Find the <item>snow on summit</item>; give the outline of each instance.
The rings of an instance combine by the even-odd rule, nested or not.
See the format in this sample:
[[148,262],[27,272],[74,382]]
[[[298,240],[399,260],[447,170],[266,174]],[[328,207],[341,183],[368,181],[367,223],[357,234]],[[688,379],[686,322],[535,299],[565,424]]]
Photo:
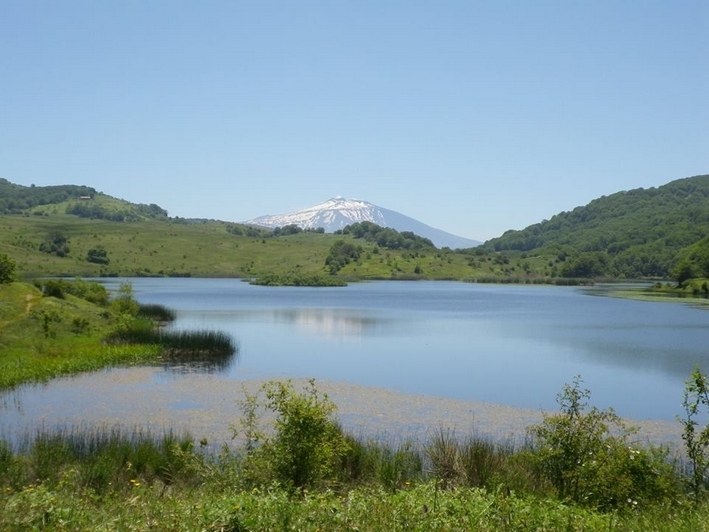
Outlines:
[[368,221],[383,227],[389,227],[398,231],[411,231],[418,235],[430,239],[437,247],[466,248],[480,245],[479,241],[463,238],[429,226],[402,214],[383,208],[362,200],[334,197],[320,204],[293,213],[277,215],[265,215],[243,222],[247,224],[270,228],[281,227],[288,225],[296,225],[304,229],[311,229],[322,228],[327,232],[332,232],[354,223]]

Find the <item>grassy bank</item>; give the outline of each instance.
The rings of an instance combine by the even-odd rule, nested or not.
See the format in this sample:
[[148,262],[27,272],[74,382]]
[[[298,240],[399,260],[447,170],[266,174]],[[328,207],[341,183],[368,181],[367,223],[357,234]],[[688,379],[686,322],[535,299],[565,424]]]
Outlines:
[[114,365],[135,364],[156,360],[161,351],[154,345],[106,345],[102,339],[114,328],[117,320],[107,307],[99,305],[70,293],[62,293],[60,298],[55,295],[45,295],[39,287],[28,283],[0,284],[0,388],[12,387],[25,382],[47,380],[61,375],[93,370]]
[[168,309],[155,305],[143,307],[135,302],[129,289],[111,302],[103,285],[78,279],[73,281],[57,280],[46,280],[33,283],[18,283],[0,284],[0,389],[13,387],[23,383],[43,381],[63,375],[101,369],[106,367],[154,362],[199,362],[223,367],[238,348],[229,336],[216,331],[163,331],[160,325],[173,319],[175,314]]

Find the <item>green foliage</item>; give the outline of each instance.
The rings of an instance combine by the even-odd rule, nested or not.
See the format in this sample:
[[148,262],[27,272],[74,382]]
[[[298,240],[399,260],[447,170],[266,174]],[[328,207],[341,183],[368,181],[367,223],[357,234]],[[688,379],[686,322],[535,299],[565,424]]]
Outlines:
[[395,447],[373,440],[362,441],[350,435],[345,435],[347,449],[342,457],[338,466],[338,481],[345,486],[366,485],[380,486],[389,491],[394,492],[407,487],[422,480],[424,475],[422,455],[417,445],[412,442],[405,442]]
[[260,276],[250,282],[250,284],[264,286],[290,286],[313,287],[338,287],[347,286],[347,282],[341,279],[315,274],[277,274],[273,273]]
[[87,252],[87,256],[86,260],[91,263],[107,265],[110,263],[106,249],[102,246],[99,246],[92,248]]
[[14,260],[8,255],[4,254],[0,254],[0,284],[9,283],[14,281],[16,277],[16,264]]
[[409,250],[436,249],[431,240],[417,235],[412,232],[408,231],[399,232],[391,228],[385,228],[371,222],[365,221],[346,226],[341,231],[337,231],[336,234],[350,234],[358,239],[361,238],[369,242],[376,243],[379,247],[394,250],[402,249]]
[[237,236],[245,236],[253,238],[262,238],[269,237],[273,236],[273,231],[266,229],[252,226],[248,226],[237,224],[226,224],[226,231],[231,234]]
[[161,359],[166,362],[188,363],[210,370],[222,370],[229,366],[232,356],[238,351],[238,347],[229,334],[217,331],[171,330],[163,331],[153,325],[140,320],[135,320],[128,326],[119,328],[105,337],[106,344],[150,345],[159,346]]
[[60,299],[64,299],[65,295],[65,289],[68,288],[68,283],[65,281],[57,279],[49,279],[40,283],[36,283],[36,286],[41,289],[44,297],[54,297]]
[[296,489],[301,490],[319,485],[324,481],[335,477],[335,467],[347,450],[347,444],[339,426],[332,417],[336,408],[327,396],[317,391],[314,381],[310,380],[308,385],[301,391],[297,391],[290,381],[271,381],[262,386],[261,391],[265,396],[264,408],[276,415],[274,423],[275,436],[268,437],[254,426],[254,411],[259,403],[257,398],[248,397],[243,405],[245,417],[242,421],[250,450],[246,469],[264,476],[264,480],[270,478],[289,490]]
[[280,236],[284,236],[296,234],[303,232],[302,228],[295,224],[291,224],[281,227],[277,227],[273,229],[273,236],[277,237]]
[[71,324],[71,331],[77,336],[81,335],[86,333],[89,328],[90,323],[88,319],[84,317],[73,317]]
[[42,293],[46,297],[55,297],[60,299],[64,299],[67,293],[87,301],[102,306],[106,306],[109,301],[109,297],[108,292],[102,284],[77,278],[71,281],[63,279],[52,279],[36,280],[34,284]]
[[54,310],[46,310],[43,309],[39,310],[32,310],[29,315],[33,319],[37,321],[41,326],[45,340],[51,337],[56,337],[56,332],[52,328],[52,323],[61,323],[62,319],[59,313]]
[[325,265],[328,266],[331,274],[336,274],[339,270],[352,261],[358,261],[363,252],[363,248],[342,240],[338,240],[333,244],[325,261]]
[[57,231],[53,231],[47,235],[39,247],[39,251],[46,253],[55,255],[59,257],[64,257],[69,254],[69,238],[65,235]]
[[161,324],[171,322],[176,319],[176,315],[175,311],[159,304],[139,304],[139,316],[150,319]]
[[582,380],[577,376],[571,385],[566,384],[558,397],[561,414],[546,415],[542,424],[531,428],[530,432],[536,440],[535,458],[542,473],[556,489],[561,498],[604,510],[633,507],[653,501],[669,499],[679,493],[675,477],[666,461],[666,453],[660,449],[645,449],[632,446],[629,442],[629,437],[635,431],[625,426],[618,416],[610,409],[601,411],[594,407],[586,410],[590,392],[581,388]]
[[673,277],[676,279],[679,285],[683,285],[688,279],[699,277],[709,277],[709,237],[705,237],[695,244],[685,249],[681,254],[681,258],[672,272]]
[[685,414],[683,418],[677,418],[683,427],[682,437],[685,443],[685,447],[691,466],[691,488],[697,502],[707,489],[707,474],[709,470],[709,422],[700,430],[698,430],[699,423],[698,418],[705,417],[709,414],[709,381],[697,366],[686,383],[683,400]]
[[605,275],[609,275],[609,261],[607,255],[601,252],[594,252],[592,253],[582,253],[565,261],[560,270],[560,276],[568,278],[587,278],[600,277]]
[[[709,174],[674,181],[658,188],[637,189],[602,197],[569,212],[564,212],[519,231],[510,231],[485,243],[484,247],[489,250],[531,252],[536,254],[569,251],[579,255],[578,273],[631,278],[669,276],[683,250],[704,239],[703,251],[707,249],[709,226]],[[709,261],[694,256],[690,262],[709,265]],[[564,275],[576,276],[569,267]],[[703,258],[709,258],[709,254],[701,252]]]
[[129,282],[122,282],[119,286],[118,292],[111,303],[111,307],[114,312],[125,319],[132,319],[139,315],[140,307],[134,298],[132,284]]
[[90,187],[72,185],[29,187],[13,184],[6,180],[0,178],[0,214],[17,214],[34,207],[60,203],[72,199],[77,199],[83,196],[92,196],[96,194],[96,190]]
[[83,201],[69,204],[66,208],[66,213],[74,215],[79,217],[91,219],[100,219],[121,222],[129,222],[136,221],[147,218],[156,218],[167,217],[167,211],[154,204],[147,205],[143,204],[128,204],[123,208],[118,209],[109,207],[90,200]]

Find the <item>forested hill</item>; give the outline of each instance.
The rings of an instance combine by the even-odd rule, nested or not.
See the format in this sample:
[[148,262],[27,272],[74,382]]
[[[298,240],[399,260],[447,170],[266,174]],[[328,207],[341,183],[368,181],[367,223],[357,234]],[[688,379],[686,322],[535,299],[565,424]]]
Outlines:
[[564,212],[519,231],[510,231],[485,243],[485,248],[497,251],[520,251],[528,253],[556,252],[562,260],[561,274],[567,276],[590,277],[594,276],[659,277],[671,275],[682,258],[688,256],[690,248],[696,250],[694,246],[709,234],[709,175],[701,175],[674,181],[656,188],[629,190],[602,197],[569,212]]
[[28,187],[11,183],[7,180],[0,178],[0,214],[25,214],[44,215],[62,213],[74,215],[82,218],[103,219],[114,221],[133,221],[147,219],[167,217],[168,212],[154,204],[135,204],[100,193],[91,187],[76,185],[33,186]]

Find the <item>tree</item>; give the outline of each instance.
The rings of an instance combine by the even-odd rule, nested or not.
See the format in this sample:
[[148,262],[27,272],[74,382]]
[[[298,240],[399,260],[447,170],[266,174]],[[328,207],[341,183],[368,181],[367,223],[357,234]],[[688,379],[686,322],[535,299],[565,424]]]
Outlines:
[[65,257],[69,252],[69,238],[61,233],[56,231],[47,235],[44,241],[40,244],[39,249],[41,251],[50,254],[54,254],[60,257]]
[[692,278],[696,277],[693,264],[688,260],[685,259],[677,265],[673,271],[673,275],[675,278],[679,287],[683,286],[686,281]]
[[12,258],[8,255],[4,254],[0,254],[0,284],[12,283],[15,279],[16,273],[16,264]]
[[342,268],[352,261],[357,261],[363,252],[363,248],[341,240],[334,243],[327,258],[326,257],[325,265],[329,267],[330,273],[334,275]]
[[110,262],[107,255],[107,251],[101,246],[97,246],[97,247],[90,249],[87,254],[87,261],[93,263],[106,265]]

